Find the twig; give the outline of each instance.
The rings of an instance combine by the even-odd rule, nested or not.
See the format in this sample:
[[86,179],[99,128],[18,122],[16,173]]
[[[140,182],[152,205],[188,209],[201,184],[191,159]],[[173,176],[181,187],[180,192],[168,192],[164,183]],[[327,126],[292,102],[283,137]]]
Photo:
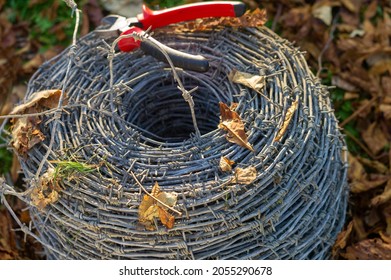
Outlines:
[[373,96],[367,103],[362,105],[361,107],[356,110],[347,118],[340,124],[340,127],[343,127],[351,121],[353,120],[361,113],[367,108],[373,104],[377,100],[377,96]]
[[137,185],[149,196],[161,204],[165,207],[166,207],[170,210],[178,214],[178,215],[182,215],[182,213],[175,209],[169,206],[160,200],[149,193],[143,186],[139,181],[133,172],[134,171],[130,171],[130,173],[135,181],[136,181]]

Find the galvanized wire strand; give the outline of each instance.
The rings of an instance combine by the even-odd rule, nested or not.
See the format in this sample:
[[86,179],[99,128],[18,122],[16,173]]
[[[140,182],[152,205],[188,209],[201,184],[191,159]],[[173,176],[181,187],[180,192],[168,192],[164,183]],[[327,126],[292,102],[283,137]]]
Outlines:
[[[26,182],[32,180],[45,154],[49,155],[43,166],[48,168],[50,160],[75,160],[98,167],[96,171],[69,178],[62,178],[60,200],[41,211],[31,205],[30,211],[38,239],[43,245],[49,259],[324,259],[329,257],[331,247],[344,222],[347,199],[346,169],[346,147],[333,112],[327,90],[311,72],[301,52],[291,44],[264,27],[233,30],[229,28],[207,32],[181,32],[179,27],[175,32],[157,32],[154,37],[173,48],[193,53],[200,53],[210,61],[210,70],[203,74],[176,69],[178,76],[186,90],[199,87],[193,94],[194,110],[201,136],[196,136],[189,106],[183,98],[169,66],[139,51],[116,54],[112,62],[112,77],[107,58],[107,43],[92,32],[77,42],[73,57],[68,56],[68,50],[42,66],[30,81],[26,98],[39,90],[59,88],[66,76],[68,105],[64,106],[55,132],[53,115],[45,117],[40,128],[45,135],[54,137],[53,149],[49,150],[47,140],[32,148],[25,159],[21,160]],[[136,181],[149,191],[156,181],[165,192],[178,192],[178,202],[175,208],[182,216],[177,215],[173,229],[167,229],[156,220],[156,231],[146,230],[138,221],[138,208],[144,193]],[[253,152],[226,141],[225,132],[217,128],[219,121],[219,101],[238,104],[237,111],[244,123]],[[238,167],[254,166],[257,171],[256,181],[248,185],[232,184],[232,173],[221,171],[218,166],[222,155],[234,160]],[[228,75],[233,69],[264,76],[266,83],[260,93],[229,80]],[[299,105],[281,141],[273,141],[284,121],[287,110],[296,99]],[[2,187],[2,199],[8,194],[18,194],[10,187]],[[70,58],[72,63],[68,76],[64,75]],[[20,193],[20,198],[30,204],[28,195]]]

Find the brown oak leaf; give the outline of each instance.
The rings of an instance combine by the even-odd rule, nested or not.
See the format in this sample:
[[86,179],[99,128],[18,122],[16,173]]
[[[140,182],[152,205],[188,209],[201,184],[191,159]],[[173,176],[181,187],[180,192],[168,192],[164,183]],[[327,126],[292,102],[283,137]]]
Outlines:
[[254,152],[252,145],[248,141],[247,136],[244,130],[244,125],[240,117],[236,112],[231,110],[227,105],[222,102],[219,103],[220,109],[221,121],[218,127],[221,129],[228,131],[226,138],[229,142],[237,144],[250,150]]

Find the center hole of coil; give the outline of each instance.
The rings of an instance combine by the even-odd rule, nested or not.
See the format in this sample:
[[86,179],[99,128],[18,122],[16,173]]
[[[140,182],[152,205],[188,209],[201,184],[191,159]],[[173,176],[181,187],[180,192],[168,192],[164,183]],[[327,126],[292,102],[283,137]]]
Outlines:
[[[124,97],[123,103],[126,108],[126,120],[139,128],[145,136],[157,141],[168,142],[180,142],[188,139],[191,134],[195,132],[194,126],[189,105],[182,96],[182,92],[177,87],[177,83],[170,79],[167,79],[135,86],[132,91]],[[198,127],[201,134],[205,134],[217,128],[219,121],[219,109],[217,97],[205,86],[201,85],[191,78],[186,78],[181,81],[186,89],[190,90],[197,86],[198,88],[192,95],[194,102],[194,108]]]

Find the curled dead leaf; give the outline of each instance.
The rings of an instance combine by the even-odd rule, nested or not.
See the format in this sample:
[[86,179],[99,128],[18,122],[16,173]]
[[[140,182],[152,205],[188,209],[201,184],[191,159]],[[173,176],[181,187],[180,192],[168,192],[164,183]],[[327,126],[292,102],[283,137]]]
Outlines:
[[[26,116],[12,119],[13,124],[12,128],[12,140],[11,142],[13,147],[19,155],[26,156],[28,151],[34,146],[44,140],[45,138],[44,134],[40,131],[39,126],[41,119],[37,116]],[[10,113],[10,115],[23,114],[28,114],[40,112],[47,108],[53,108],[57,107],[62,91],[58,89],[46,90],[34,93],[31,98],[24,103],[15,107]]]
[[38,183],[34,186],[30,196],[31,200],[31,204],[36,207],[40,210],[43,210],[47,205],[52,204],[58,201],[59,197],[59,193],[58,192],[59,188],[55,178],[55,169],[50,168],[39,178]]
[[258,92],[260,92],[263,88],[265,84],[265,77],[244,72],[237,71],[236,69],[235,69],[230,72],[228,76],[229,80],[235,83],[238,83],[253,89]]
[[168,207],[175,207],[177,200],[177,194],[174,192],[162,192],[158,183],[156,182],[153,187],[150,195],[144,195],[139,207],[139,219],[140,223],[144,225],[147,230],[155,230],[154,218],[159,218],[163,225],[165,225],[169,229],[173,228],[175,220],[174,216],[168,213]]
[[16,152],[20,155],[25,156],[27,155],[28,150],[45,139],[45,137],[41,131],[37,128],[41,120],[37,117],[24,117],[18,119],[12,127],[12,134],[11,132],[12,138],[11,143]]
[[219,103],[220,109],[221,121],[218,127],[221,129],[228,131],[226,138],[229,142],[237,144],[250,150],[254,152],[254,149],[248,141],[247,136],[244,130],[244,125],[240,117],[236,112],[231,110],[227,105],[222,102]]
[[280,140],[284,135],[289,126],[289,125],[294,114],[298,107],[298,100],[295,100],[292,104],[288,109],[285,115],[285,118],[278,132],[273,141],[276,142]]
[[244,168],[237,167],[234,171],[235,172],[234,177],[233,183],[242,184],[246,185],[250,184],[255,180],[257,175],[257,171],[255,167],[251,166]]
[[226,157],[222,156],[220,159],[219,167],[223,172],[230,171],[232,170],[232,166],[235,162],[231,160]]
[[59,89],[55,89],[51,90],[46,90],[38,92],[33,93],[31,97],[24,103],[15,107],[11,112],[10,114],[13,115],[18,114],[22,114],[28,109],[33,107],[37,107],[34,111],[30,111],[30,113],[35,112],[39,112],[45,107],[50,109],[53,108],[57,107],[62,91]]

